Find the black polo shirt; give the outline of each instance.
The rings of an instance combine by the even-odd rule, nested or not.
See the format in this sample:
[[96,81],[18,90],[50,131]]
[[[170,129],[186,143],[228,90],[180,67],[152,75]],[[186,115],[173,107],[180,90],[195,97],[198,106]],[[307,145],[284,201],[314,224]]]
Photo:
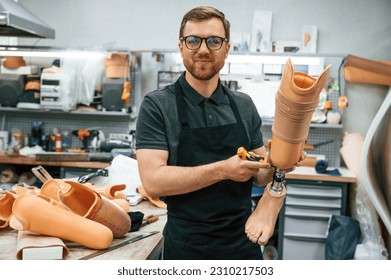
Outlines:
[[[162,89],[148,93],[144,98],[140,107],[136,128],[136,149],[156,149],[169,151],[169,165],[175,165],[177,157],[177,151],[181,126],[178,113],[175,92],[175,86],[172,84]],[[219,126],[236,122],[228,97],[224,92],[221,84],[219,81],[218,86],[210,98],[206,98],[200,94],[190,86],[184,78],[185,72],[179,78],[185,97],[186,110],[188,117],[190,128]],[[260,129],[262,122],[257,110],[250,96],[244,93],[230,90],[226,88],[233,98],[238,108],[249,139],[251,144],[251,149],[255,149],[263,146],[263,138]]]

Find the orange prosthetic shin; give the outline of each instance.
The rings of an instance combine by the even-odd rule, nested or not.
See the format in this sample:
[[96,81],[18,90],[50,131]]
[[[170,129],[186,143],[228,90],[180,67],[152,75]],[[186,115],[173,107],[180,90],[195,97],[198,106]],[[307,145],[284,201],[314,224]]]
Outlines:
[[59,238],[66,240],[72,241],[90,248],[97,249],[105,249],[111,244],[113,237],[112,231],[105,226],[76,214],[72,212],[56,206],[41,197],[29,194],[23,194],[16,199],[13,205],[12,210],[13,214],[10,220],[10,226],[16,230],[29,231]]

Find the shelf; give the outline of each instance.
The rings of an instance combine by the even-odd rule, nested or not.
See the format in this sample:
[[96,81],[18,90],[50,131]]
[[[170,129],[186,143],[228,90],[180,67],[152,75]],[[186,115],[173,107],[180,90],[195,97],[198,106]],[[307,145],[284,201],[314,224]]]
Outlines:
[[36,161],[34,157],[27,156],[11,155],[0,153],[0,164],[23,165],[30,165],[37,166],[41,165],[44,166],[67,167],[91,168],[104,168],[108,167],[111,163],[103,162],[94,162],[90,161],[86,162],[87,161],[81,162],[60,162],[40,161]]
[[68,111],[70,112],[58,110],[40,109],[22,109],[11,107],[0,107],[0,113],[4,112],[5,113],[9,112],[10,113],[24,113],[43,114],[64,115],[68,116],[72,115],[79,116],[98,116],[117,117],[130,118],[131,114],[118,111]]
[[[347,54],[327,53],[299,53],[287,52],[283,53],[269,52],[258,52],[238,51],[234,51],[230,50],[229,55],[239,55],[260,56],[290,56],[311,57],[336,57],[338,58],[347,56]],[[172,53],[179,53],[179,49],[152,49],[151,51],[153,55],[157,54]]]

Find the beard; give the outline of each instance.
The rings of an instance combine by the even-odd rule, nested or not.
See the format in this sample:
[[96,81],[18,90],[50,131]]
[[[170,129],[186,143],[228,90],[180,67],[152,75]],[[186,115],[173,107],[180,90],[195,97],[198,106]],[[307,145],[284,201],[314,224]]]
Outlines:
[[199,80],[209,80],[213,78],[213,77],[217,75],[224,65],[224,60],[221,62],[216,62],[215,60],[208,56],[204,56],[200,57],[194,57],[194,59],[193,60],[189,59],[184,59],[183,63],[188,72],[195,78]]

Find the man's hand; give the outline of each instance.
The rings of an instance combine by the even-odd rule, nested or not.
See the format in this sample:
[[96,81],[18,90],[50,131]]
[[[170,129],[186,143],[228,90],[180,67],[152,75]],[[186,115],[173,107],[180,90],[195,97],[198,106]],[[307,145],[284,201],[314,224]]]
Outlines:
[[272,169],[271,165],[268,163],[244,160],[240,159],[237,155],[231,157],[224,161],[223,168],[227,178],[231,180],[240,182],[244,182],[248,180],[252,177],[256,175],[261,169],[265,169],[268,173],[268,170]]
[[[302,166],[302,165],[304,161],[307,156],[307,153],[303,150],[301,155],[299,159],[292,168],[282,170],[285,172],[283,173],[288,173],[294,170],[295,170],[296,167]],[[271,140],[269,140],[265,142],[265,146],[268,147],[269,152],[271,148]]]
[[288,173],[296,169],[296,167],[298,167],[302,166],[302,165],[304,161],[307,156],[307,153],[303,150],[301,157],[300,156],[298,163],[297,161],[294,167],[293,165],[293,167],[289,169],[284,170],[283,169],[284,173]]

